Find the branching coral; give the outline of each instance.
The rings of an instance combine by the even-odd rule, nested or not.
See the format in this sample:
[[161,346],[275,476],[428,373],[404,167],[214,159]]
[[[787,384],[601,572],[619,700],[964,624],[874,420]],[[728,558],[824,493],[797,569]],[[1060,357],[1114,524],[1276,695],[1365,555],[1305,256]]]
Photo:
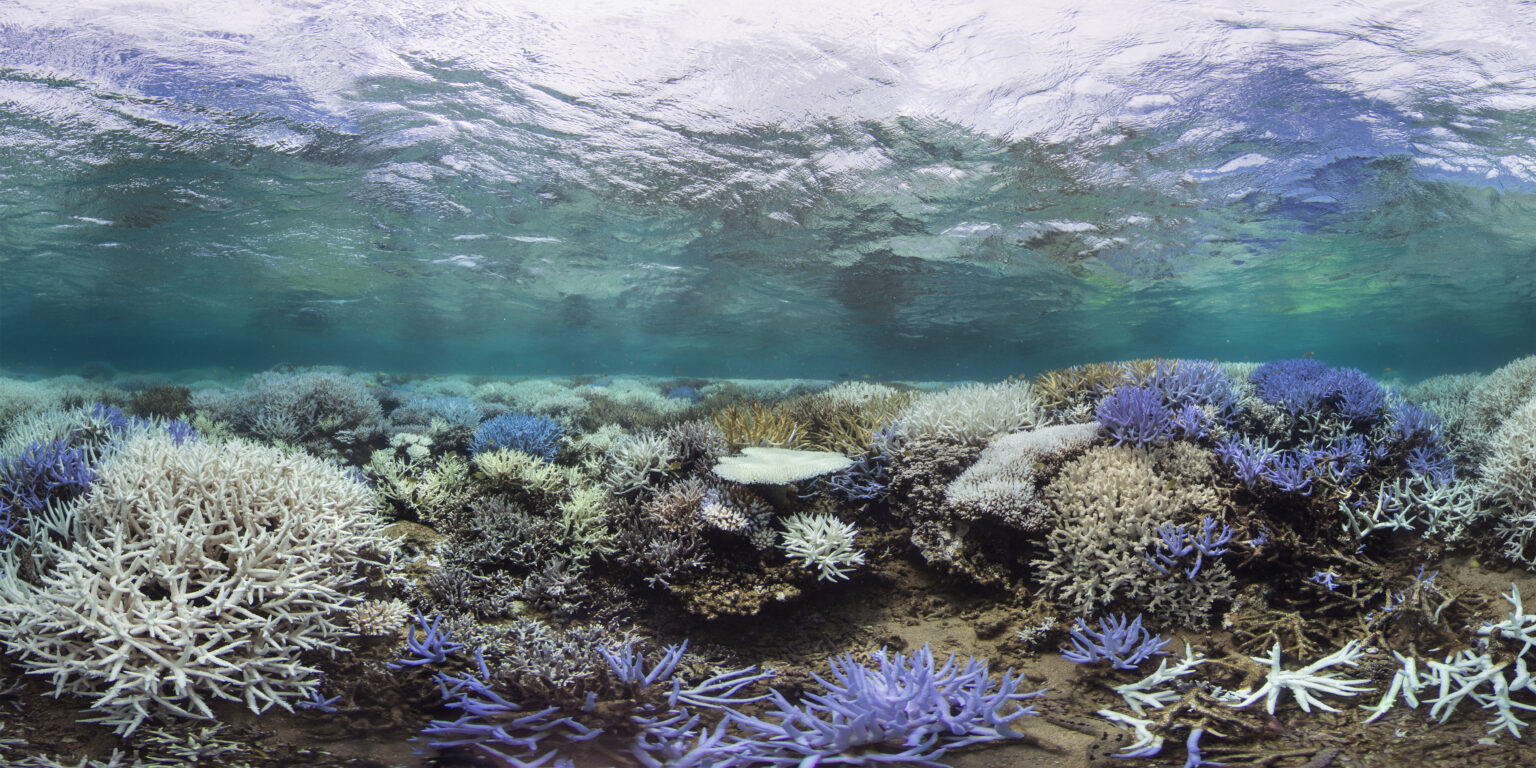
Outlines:
[[[1052,530],[1047,539],[1050,555],[1034,562],[1041,568],[1040,577],[1053,597],[1080,613],[1092,613],[1119,600],[1151,608],[1156,597],[1171,588],[1183,593],[1180,602],[1208,608],[1214,596],[1224,595],[1230,578],[1222,568],[1206,567],[1193,581],[1161,574],[1147,556],[1159,542],[1158,526],[1220,510],[1220,505],[1210,488],[1165,482],[1154,469],[1154,456],[1142,450],[1121,446],[1094,448],[1066,466],[1041,494],[1053,511]],[[1191,601],[1189,590],[1205,593],[1203,598]]]
[[0,639],[27,671],[52,678],[55,694],[69,692],[92,698],[98,719],[128,733],[149,718],[170,715],[211,719],[211,699],[242,701],[256,712],[306,697],[315,687],[314,669],[299,657],[307,651],[334,650],[344,633],[342,610],[356,599],[345,593],[370,550],[383,546],[368,490],[336,468],[307,457],[244,442],[175,444],[168,434],[150,432],[133,437],[99,466],[99,479],[71,511],[79,537],[61,545],[45,535],[17,546],[51,548],[55,565],[28,582],[21,578],[14,549],[4,558],[0,589]]
[[1098,436],[1098,424],[1091,423],[1053,426],[1000,436],[990,440],[977,461],[948,486],[945,496],[948,504],[961,517],[973,519],[989,516],[1023,532],[1037,532],[1045,529],[1048,510],[1036,492],[1037,475],[1046,460],[1084,448]]
[[1502,541],[1505,556],[1529,567],[1536,567],[1536,395],[1513,412],[1496,431],[1489,443],[1489,454],[1482,467],[1477,489],[1486,504],[1496,510],[1495,527]]
[[819,580],[833,580],[846,579],[848,570],[864,562],[866,555],[854,548],[856,530],[853,526],[830,515],[800,513],[785,519],[782,537],[782,546],[786,554],[806,568],[816,568]]
[[1043,423],[1043,412],[1029,384],[1022,381],[1007,381],[996,384],[969,384],[923,394],[903,410],[895,426],[896,432],[906,439],[945,439],[977,445],[996,434],[1030,429]]
[[720,410],[714,414],[714,422],[729,443],[738,446],[766,446],[788,448],[799,448],[808,444],[808,437],[786,408],[766,405],[760,402],[753,401]]
[[475,431],[470,446],[471,453],[476,454],[505,449],[513,449],[551,461],[558,455],[564,430],[556,421],[548,417],[529,414],[503,414],[484,421]]

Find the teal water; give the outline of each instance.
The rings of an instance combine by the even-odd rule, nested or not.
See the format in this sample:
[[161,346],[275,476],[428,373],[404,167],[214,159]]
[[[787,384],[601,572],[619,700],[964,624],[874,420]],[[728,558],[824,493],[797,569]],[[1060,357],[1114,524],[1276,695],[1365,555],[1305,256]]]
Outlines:
[[196,7],[37,2],[0,5],[0,366],[13,373],[67,373],[104,363],[124,372],[218,367],[247,372],[287,363],[430,372],[986,379],[1091,361],[1157,356],[1263,360],[1304,355],[1406,379],[1496,367],[1536,348],[1536,55],[1536,6],[1479,3],[1306,5],[1282,13],[1247,4],[922,4],[648,4],[200,3]]

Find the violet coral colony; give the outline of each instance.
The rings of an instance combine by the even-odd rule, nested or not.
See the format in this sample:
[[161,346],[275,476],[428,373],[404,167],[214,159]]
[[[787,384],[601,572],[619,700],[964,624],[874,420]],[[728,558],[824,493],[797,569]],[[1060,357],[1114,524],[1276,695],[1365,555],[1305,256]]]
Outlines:
[[[1023,703],[1044,693],[1019,691],[1023,678],[1006,671],[999,679],[988,672],[986,662],[971,658],[962,663],[953,656],[938,664],[927,645],[910,655],[877,651],[869,667],[847,654],[830,660],[831,679],[812,675],[821,690],[794,703],[776,690],[749,696],[747,690],[772,680],[774,673],[748,668],[720,673],[696,683],[684,682],[678,670],[687,645],[670,646],[653,665],[632,644],[602,653],[616,687],[606,701],[591,691],[577,712],[564,712],[559,708],[525,709],[496,692],[494,677],[477,653],[478,674],[436,674],[447,708],[461,713],[454,720],[434,720],[422,734],[435,748],[471,750],[513,767],[545,765],[576,743],[591,740],[605,730],[582,722],[600,712],[625,711],[633,739],[629,752],[643,766],[723,768],[757,765],[863,765],[882,764],[943,766],[937,760],[951,749],[1020,737],[1014,721],[1035,711]],[[766,699],[773,705],[764,715],[748,715],[739,708]]]
[[1099,629],[1090,628],[1080,619],[1070,633],[1072,648],[1061,652],[1063,658],[1081,664],[1089,664],[1108,660],[1115,669],[1133,670],[1151,656],[1166,653],[1162,650],[1169,642],[1143,628],[1141,614],[1133,620],[1121,614],[1098,621]]

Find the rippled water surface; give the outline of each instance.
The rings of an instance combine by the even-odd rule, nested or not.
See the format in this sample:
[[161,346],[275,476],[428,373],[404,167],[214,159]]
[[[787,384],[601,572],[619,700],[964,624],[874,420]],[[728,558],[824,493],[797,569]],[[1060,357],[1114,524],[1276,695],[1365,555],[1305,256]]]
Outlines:
[[1092,360],[1166,356],[1266,359],[1311,353],[1332,363],[1413,376],[1494,367],[1536,346],[1536,5],[1475,2],[1259,3],[1116,2],[782,3],[68,2],[25,0],[0,4],[0,364],[19,371],[69,371],[99,360],[126,371],[217,366],[253,371],[283,362],[431,371],[992,378]]

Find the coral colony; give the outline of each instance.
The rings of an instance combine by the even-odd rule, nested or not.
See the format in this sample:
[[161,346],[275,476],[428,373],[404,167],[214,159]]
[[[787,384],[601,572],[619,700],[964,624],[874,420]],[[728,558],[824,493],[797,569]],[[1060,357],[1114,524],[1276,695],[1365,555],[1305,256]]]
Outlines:
[[[980,744],[1015,744],[1021,765],[1042,738],[1036,709],[1092,715],[1102,733],[1126,732],[1113,753],[1134,762],[1182,744],[1185,767],[1272,763],[1321,728],[1369,741],[1380,727],[1429,738],[1411,723],[1472,728],[1489,748],[1523,737],[1536,707],[1536,620],[1515,582],[1505,594],[1482,594],[1454,552],[1536,570],[1536,356],[1483,376],[1448,376],[1397,389],[1309,358],[1250,365],[1166,359],[1085,365],[1001,383],[948,386],[595,378],[508,380],[388,377],[296,370],[259,374],[230,389],[0,380],[0,644],[9,670],[0,703],[24,714],[46,694],[115,738],[113,756],[46,754],[32,717],[6,718],[0,760],[12,766],[256,763],[227,713],[303,709],[308,720],[368,730],[371,717],[405,717],[423,764],[670,766],[943,765],[950,754]],[[974,644],[934,650],[906,633],[929,615],[961,622],[961,601],[976,601]],[[996,675],[983,657],[1005,657],[1011,668]],[[1185,637],[1182,656],[1168,656],[1169,636]],[[1036,664],[1054,651],[1074,665]]]

